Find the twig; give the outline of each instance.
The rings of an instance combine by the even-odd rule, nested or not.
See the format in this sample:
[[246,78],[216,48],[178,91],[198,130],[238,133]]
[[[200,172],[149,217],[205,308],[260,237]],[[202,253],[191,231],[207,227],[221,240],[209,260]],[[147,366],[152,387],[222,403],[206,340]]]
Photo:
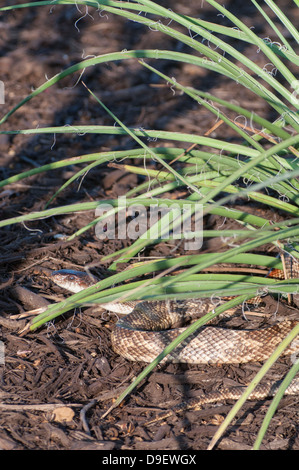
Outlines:
[[[12,404],[0,403],[0,409],[3,411],[51,411],[61,407],[66,406],[65,405],[61,403],[43,404]],[[71,408],[74,407],[81,407],[82,405],[83,404],[75,403],[67,404],[67,406]]]
[[99,401],[95,399],[91,401],[82,408],[80,412],[80,420],[81,420],[84,431],[90,436],[91,434],[87,421],[86,416],[87,411],[92,407]]

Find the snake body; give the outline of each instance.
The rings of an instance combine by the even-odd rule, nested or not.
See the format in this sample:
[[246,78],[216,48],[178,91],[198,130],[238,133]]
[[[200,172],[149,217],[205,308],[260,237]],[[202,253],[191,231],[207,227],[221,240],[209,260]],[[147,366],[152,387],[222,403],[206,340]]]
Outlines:
[[[115,302],[100,305],[108,310],[121,314],[126,314],[116,324],[111,337],[113,349],[119,354],[132,361],[139,361],[150,362],[176,337],[185,329],[180,326],[187,319],[191,318],[200,311],[203,315],[217,306],[210,300],[196,299],[182,302],[169,301],[141,302],[129,302],[121,303]],[[286,320],[274,325],[256,330],[232,330],[209,325],[201,328],[169,354],[163,361],[197,364],[243,363],[266,360],[280,343],[298,322],[291,320]],[[157,415],[153,420],[147,421],[146,426],[154,424],[178,412],[189,409],[195,409],[205,404],[230,399],[235,400],[240,399],[245,387],[229,387],[231,388],[209,393],[202,397],[195,398],[174,407],[166,412]],[[67,270],[53,271],[50,278],[58,285],[72,292],[78,292],[94,284],[98,279],[83,272]],[[272,396],[277,392],[280,382],[272,384],[259,384],[249,396],[250,400],[261,399]],[[292,395],[299,394],[299,378],[295,377],[285,390],[285,394]],[[295,354],[294,359],[299,351],[299,338],[297,337],[284,352],[284,354]]]
[[[181,302],[170,301],[110,303],[100,305],[108,310],[121,314],[126,314],[116,324],[111,337],[113,349],[119,354],[132,361],[139,361],[150,362],[176,337],[185,329],[180,326],[187,319],[191,318],[200,311],[202,315],[215,308],[216,304],[210,301],[205,302],[201,299]],[[241,363],[256,361],[262,361],[268,358],[274,350],[298,322],[291,320],[285,320],[275,325],[255,330],[231,330],[209,325],[203,327],[172,351],[163,361],[180,362],[195,364],[208,364]],[[180,404],[158,415],[154,419],[147,421],[144,425],[149,426],[167,418],[175,413],[200,407],[204,404],[231,399],[235,400],[240,399],[245,387],[229,387],[231,388],[209,393]],[[79,271],[62,270],[52,272],[51,278],[58,285],[72,292],[78,292],[98,282],[98,278]],[[261,399],[275,395],[280,385],[279,381],[273,384],[259,384],[249,396],[249,400]],[[285,395],[294,395],[299,393],[299,378],[295,377],[285,390]],[[283,354],[295,354],[294,359],[299,351],[299,340],[297,336]]]
[[[202,315],[217,307],[211,300],[196,299],[181,302],[173,301],[142,301],[119,303],[115,302],[100,305],[108,310],[126,315],[118,320],[111,336],[113,349],[119,354],[132,361],[151,362],[174,339],[185,330],[181,326],[186,320],[194,317],[200,311]],[[284,320],[274,325],[258,329],[246,330],[233,330],[209,325],[201,328],[185,340],[170,354],[164,359],[169,362],[199,364],[243,363],[266,360],[298,322],[294,320]],[[84,272],[65,270],[52,272],[51,278],[58,285],[72,292],[78,292],[98,281],[97,277],[91,276]],[[294,339],[283,354],[290,354],[299,352],[299,339]]]

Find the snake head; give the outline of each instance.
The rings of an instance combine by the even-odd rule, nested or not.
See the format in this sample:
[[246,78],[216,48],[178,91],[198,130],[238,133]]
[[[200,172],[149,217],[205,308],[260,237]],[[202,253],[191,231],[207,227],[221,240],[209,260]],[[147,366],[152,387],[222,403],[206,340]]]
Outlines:
[[63,269],[61,270],[51,272],[51,279],[54,283],[63,288],[73,293],[81,292],[84,289],[93,285],[99,281],[96,277],[88,273],[74,270]]

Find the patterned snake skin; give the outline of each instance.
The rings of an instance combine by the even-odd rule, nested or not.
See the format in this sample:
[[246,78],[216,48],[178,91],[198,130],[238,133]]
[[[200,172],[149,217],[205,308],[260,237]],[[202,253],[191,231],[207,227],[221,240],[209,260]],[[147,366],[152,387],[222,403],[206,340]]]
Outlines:
[[[209,300],[198,299],[182,301],[168,301],[111,303],[102,305],[106,309],[117,313],[126,315],[118,321],[112,333],[112,341],[113,349],[119,354],[132,361],[150,362],[174,339],[185,329],[180,327],[173,328],[173,326],[181,326],[189,319],[198,316],[198,311],[203,315],[217,306]],[[166,359],[169,362],[200,364],[244,363],[266,360],[280,343],[298,322],[294,320],[286,320],[271,326],[255,330],[234,330],[211,326],[205,326],[189,337],[174,350]],[[99,281],[94,277],[82,272],[67,270],[61,270],[52,272],[51,279],[58,285],[72,292],[77,292]],[[285,355],[299,352],[299,339],[293,341],[285,351]]]
[[[103,308],[126,316],[119,319],[111,335],[113,349],[119,354],[131,361],[151,362],[174,339],[185,329],[180,326],[201,312],[202,316],[217,306],[209,300],[198,299],[179,302],[175,301],[133,302],[102,304]],[[166,357],[163,361],[180,363],[203,364],[243,363],[266,360],[279,344],[299,322],[294,320],[286,320],[272,326],[251,330],[232,330],[209,325],[201,328],[191,335]],[[98,279],[83,272],[67,270],[53,271],[50,279],[58,285],[72,292],[78,292],[98,281]],[[203,404],[226,399],[238,399],[244,391],[244,387],[235,387],[231,389],[213,393],[203,398],[197,398],[157,417],[153,423],[183,409],[193,409]],[[258,399],[275,394],[279,384],[272,385],[259,385],[248,399]],[[284,351],[284,355],[293,354],[299,353],[299,338],[297,337],[291,343],[288,348]],[[293,395],[299,392],[299,378],[295,378],[284,393]]]

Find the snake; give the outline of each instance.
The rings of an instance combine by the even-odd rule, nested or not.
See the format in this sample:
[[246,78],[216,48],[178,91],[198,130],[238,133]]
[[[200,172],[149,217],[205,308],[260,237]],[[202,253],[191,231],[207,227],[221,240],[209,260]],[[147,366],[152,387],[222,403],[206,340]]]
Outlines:
[[[107,310],[121,315],[116,324],[111,334],[112,347],[116,353],[131,361],[152,362],[165,348],[172,341],[186,329],[183,325],[194,318],[206,314],[217,306],[217,302],[213,299],[189,299],[182,301],[170,300],[110,302],[100,305]],[[267,360],[281,342],[299,322],[292,319],[286,319],[272,325],[254,329],[241,329],[233,330],[208,323],[184,340],[169,354],[161,362],[197,364],[237,364]],[[72,293],[76,293],[99,282],[98,278],[86,272],[64,269],[51,272],[51,280],[56,284]],[[299,350],[299,340],[297,336],[284,351],[283,355],[297,354]],[[294,378],[286,393],[293,394],[299,392],[299,379]],[[253,398],[269,395],[271,391],[269,387],[265,389],[257,389]],[[219,397],[238,398],[240,392],[235,391],[229,395],[220,394]],[[271,387],[274,394],[275,387]]]

